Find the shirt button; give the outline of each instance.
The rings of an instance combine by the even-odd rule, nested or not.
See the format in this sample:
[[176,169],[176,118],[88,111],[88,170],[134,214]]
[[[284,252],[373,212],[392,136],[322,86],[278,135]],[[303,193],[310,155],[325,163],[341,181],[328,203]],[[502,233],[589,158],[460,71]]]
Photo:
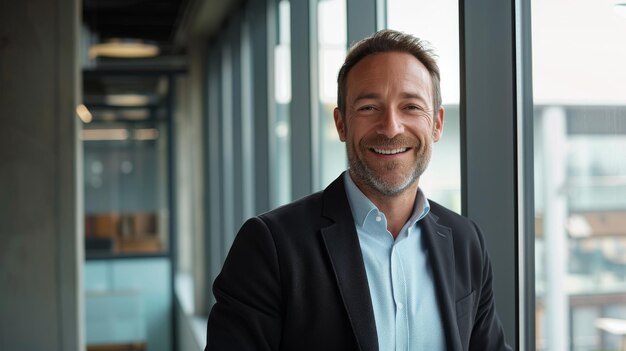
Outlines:
[[403,305],[402,303],[398,303],[397,306],[398,310],[402,310],[404,306]]
[[378,216],[374,219],[378,222],[380,222],[382,220],[381,216]]

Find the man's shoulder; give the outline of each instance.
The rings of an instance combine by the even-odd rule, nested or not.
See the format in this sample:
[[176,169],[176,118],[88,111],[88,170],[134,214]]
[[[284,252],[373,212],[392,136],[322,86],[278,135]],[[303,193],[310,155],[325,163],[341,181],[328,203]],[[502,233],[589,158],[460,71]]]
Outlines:
[[280,206],[259,215],[259,217],[268,219],[283,218],[288,218],[304,214],[311,215],[311,211],[315,212],[322,207],[322,198],[323,192],[320,191],[301,198],[292,202]]
[[[295,221],[318,221],[325,217],[324,213],[332,212],[338,210],[342,212],[350,208],[345,193],[341,175],[327,187],[323,190],[303,197],[290,203],[281,206],[260,215],[258,216],[265,221],[281,223],[289,223]],[[303,226],[306,223],[301,222]]]
[[326,221],[323,216],[324,192],[317,192],[259,215],[258,216],[265,224],[274,235],[286,234],[292,235],[296,232],[302,233],[313,231],[321,226],[326,225]]
[[430,208],[430,212],[434,217],[437,223],[438,224],[450,228],[453,235],[457,240],[474,242],[478,243],[482,242],[482,235],[476,223],[468,218],[449,209],[436,202],[429,199]]
[[468,224],[471,222],[467,218],[430,199],[428,200],[430,207],[430,213],[436,216],[439,221],[456,223],[463,224]]

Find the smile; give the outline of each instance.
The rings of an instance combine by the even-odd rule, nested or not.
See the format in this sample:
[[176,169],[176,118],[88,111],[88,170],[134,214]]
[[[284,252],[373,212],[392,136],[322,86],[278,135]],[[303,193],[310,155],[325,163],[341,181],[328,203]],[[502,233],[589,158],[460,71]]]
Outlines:
[[382,149],[372,148],[371,150],[375,152],[376,153],[386,155],[393,155],[401,153],[406,152],[408,148],[404,148],[388,149]]

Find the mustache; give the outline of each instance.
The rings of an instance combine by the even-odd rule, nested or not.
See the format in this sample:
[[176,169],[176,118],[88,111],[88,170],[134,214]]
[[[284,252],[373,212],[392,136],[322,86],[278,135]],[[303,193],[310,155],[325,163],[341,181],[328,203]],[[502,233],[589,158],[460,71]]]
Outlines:
[[389,138],[383,135],[378,135],[361,140],[361,146],[368,148],[391,148],[412,147],[414,148],[420,146],[420,141],[416,138],[410,136],[404,135],[398,135],[392,138]]

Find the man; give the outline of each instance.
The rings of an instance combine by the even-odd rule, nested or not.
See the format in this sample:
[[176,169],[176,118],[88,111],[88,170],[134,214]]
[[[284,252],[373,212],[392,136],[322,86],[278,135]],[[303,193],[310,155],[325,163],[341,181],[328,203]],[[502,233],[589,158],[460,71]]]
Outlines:
[[340,139],[346,143],[350,168],[323,191],[249,220],[242,226],[213,288],[217,302],[212,309],[208,324],[207,350],[507,350],[503,331],[495,310],[490,263],[480,231],[474,223],[425,198],[417,183],[431,158],[432,144],[441,138],[445,112],[441,104],[438,68],[432,56],[419,39],[399,32],[384,30],[356,44],[349,52],[338,76],[338,105],[333,114]]

